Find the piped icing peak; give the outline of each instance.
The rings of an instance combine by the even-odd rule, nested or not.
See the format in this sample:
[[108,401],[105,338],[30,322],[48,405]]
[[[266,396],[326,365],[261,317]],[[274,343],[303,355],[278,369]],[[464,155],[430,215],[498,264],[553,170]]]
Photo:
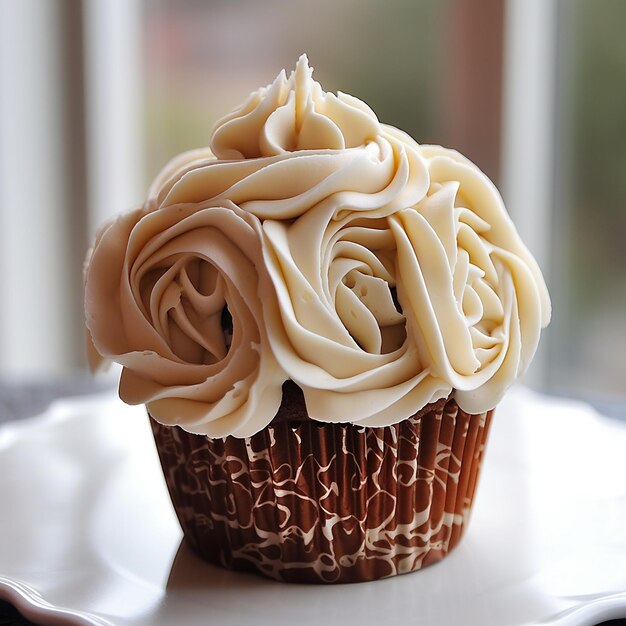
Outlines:
[[119,395],[129,403],[146,403],[155,419],[214,437],[253,435],[272,421],[281,402],[281,385],[290,378],[301,387],[311,419],[383,427],[407,419],[434,401],[451,396],[468,414],[492,410],[512,382],[525,372],[536,350],[541,330],[550,320],[550,301],[540,269],[518,235],[495,186],[474,164],[454,151],[436,146],[421,146],[400,130],[380,123],[369,107],[350,95],[324,93],[303,54],[289,78],[283,70],[271,85],[254,92],[242,106],[216,124],[210,146],[175,158],[158,177],[144,206],[107,225],[97,240],[86,270],[86,317],[93,353],[124,365]]
[[211,150],[219,160],[245,159],[272,156],[303,150],[340,150],[361,146],[374,139],[380,134],[380,123],[372,110],[359,100],[340,92],[336,95],[324,92],[320,84],[312,79],[313,68],[309,66],[307,55],[302,55],[288,79],[283,69],[272,84],[254,92],[240,108],[218,121],[214,128],[211,144]]

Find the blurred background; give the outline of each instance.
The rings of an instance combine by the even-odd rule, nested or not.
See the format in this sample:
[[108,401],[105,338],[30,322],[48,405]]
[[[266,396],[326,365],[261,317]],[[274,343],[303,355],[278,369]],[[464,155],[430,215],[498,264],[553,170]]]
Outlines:
[[0,0],[0,383],[86,379],[82,319],[82,262],[98,225],[113,214],[143,202],[149,182],[167,160],[180,151],[208,144],[211,123],[242,101],[250,91],[270,82],[283,67],[290,71],[305,50],[325,90],[343,90],[369,103],[381,120],[408,131],[417,141],[456,147],[477,163],[498,184],[521,234],[542,265],[553,299],[553,319],[526,382],[544,391],[589,399],[606,412],[626,412],[626,19],[626,2],[619,0],[369,0],[290,2],[285,0]]

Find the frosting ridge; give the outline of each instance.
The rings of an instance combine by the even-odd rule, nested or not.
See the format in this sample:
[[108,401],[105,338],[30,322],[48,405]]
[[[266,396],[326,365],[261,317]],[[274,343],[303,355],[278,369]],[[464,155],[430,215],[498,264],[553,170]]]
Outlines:
[[288,79],[283,69],[272,84],[253,93],[239,109],[219,120],[214,127],[211,142],[211,151],[221,160],[258,158],[303,150],[340,150],[361,146],[380,135],[380,123],[371,109],[356,99],[341,93],[337,94],[323,92],[320,84],[312,79],[313,69],[309,67],[306,55],[302,55]]

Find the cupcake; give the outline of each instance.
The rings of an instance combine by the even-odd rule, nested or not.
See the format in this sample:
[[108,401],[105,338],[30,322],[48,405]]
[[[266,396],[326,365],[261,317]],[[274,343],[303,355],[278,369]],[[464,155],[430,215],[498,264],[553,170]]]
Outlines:
[[475,165],[452,149],[420,145],[399,129],[381,123],[367,105],[350,95],[324,93],[303,55],[289,77],[282,71],[272,84],[253,93],[238,109],[215,123],[209,147],[177,156],[156,179],[143,206],[123,214],[100,231],[85,267],[85,306],[92,367],[114,360],[123,366],[119,391],[125,403],[146,404],[170,496],[188,542],[205,559],[228,568],[251,570],[279,580],[317,583],[366,581],[413,571],[439,560],[457,544],[467,524],[493,410],[509,386],[527,369],[550,314],[549,298],[539,268],[518,235],[493,184]]

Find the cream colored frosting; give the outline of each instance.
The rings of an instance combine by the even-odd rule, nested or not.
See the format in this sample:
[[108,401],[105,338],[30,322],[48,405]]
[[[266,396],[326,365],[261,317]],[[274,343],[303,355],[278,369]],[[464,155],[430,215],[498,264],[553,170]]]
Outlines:
[[[239,109],[218,121],[214,128],[209,153],[192,152],[177,158],[159,178],[154,200],[154,208],[168,207],[172,204],[227,199],[262,219],[286,220],[298,217],[320,202],[329,200],[336,206],[344,205],[368,211],[382,207],[388,212],[417,203],[428,190],[428,174],[417,143],[381,124],[368,106],[349,95],[324,93],[317,82],[313,81],[306,57],[302,57],[289,79],[282,71],[271,85],[254,92]],[[187,167],[177,167],[186,161]]]
[[[205,205],[180,205],[153,212],[137,209],[122,216],[104,228],[97,240],[87,266],[85,291],[86,323],[94,348],[102,360],[115,360],[123,365],[119,396],[130,404],[147,403],[152,416],[163,423],[183,425],[186,430],[218,437],[227,435],[248,436],[264,427],[279,408],[284,375],[268,346],[258,291],[258,272],[263,270],[260,244],[254,226],[256,219],[228,201],[221,206]],[[225,306],[232,317],[232,336],[221,327]]]
[[[314,79],[304,55],[288,78],[283,71],[272,84],[253,93],[241,107],[215,124],[210,148],[183,154],[165,168],[153,185],[144,208],[119,219],[97,241],[87,273],[87,323],[97,352],[124,365],[120,394],[128,402],[146,402],[156,419],[215,436],[253,434],[271,421],[280,402],[280,384],[289,377],[303,388],[310,417],[323,421],[344,421],[377,426],[392,424],[410,416],[431,402],[452,393],[463,410],[479,413],[494,407],[508,386],[525,371],[537,347],[541,328],[550,320],[550,305],[545,284],[535,261],[520,240],[495,187],[477,167],[456,152],[435,146],[419,146],[405,133],[380,123],[370,108],[352,96],[327,94]],[[225,302],[234,319],[233,345],[224,345],[220,316]],[[210,289],[189,278],[189,270],[200,259],[207,265]]]

